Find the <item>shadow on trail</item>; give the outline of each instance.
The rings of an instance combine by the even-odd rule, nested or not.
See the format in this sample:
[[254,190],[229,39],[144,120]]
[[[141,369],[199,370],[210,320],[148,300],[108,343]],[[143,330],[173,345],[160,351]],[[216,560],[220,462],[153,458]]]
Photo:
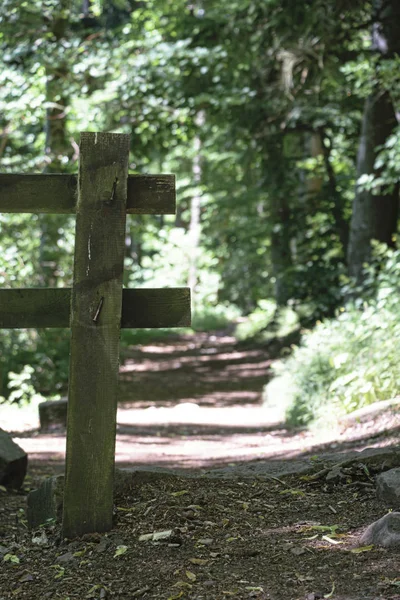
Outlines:
[[[125,361],[121,368],[120,400],[117,417],[116,462],[118,466],[158,466],[179,469],[239,468],[239,473],[255,474],[258,468],[279,474],[302,464],[309,466],[316,456],[323,461],[325,456],[334,454],[339,458],[346,453],[368,447],[397,446],[400,433],[399,423],[394,420],[389,424],[373,420],[363,425],[356,423],[352,426],[324,433],[298,429],[290,430],[285,426],[283,411],[279,406],[274,409],[264,408],[262,401],[263,386],[270,380],[272,360],[263,346],[241,346],[229,334],[209,335],[200,333],[193,336],[177,336],[170,340],[141,346],[125,351]],[[62,468],[65,456],[65,432],[41,433],[36,430],[15,435],[15,440],[29,453],[31,464],[48,463],[56,470]]]
[[241,348],[233,337],[226,335],[217,335],[197,334],[193,336],[185,336],[162,343],[148,345],[130,349],[124,353],[125,360],[120,372],[120,400],[137,403],[142,407],[168,402],[172,404],[182,400],[193,401],[201,405],[220,406],[228,406],[239,403],[260,403],[263,387],[271,377],[271,361],[263,347]]

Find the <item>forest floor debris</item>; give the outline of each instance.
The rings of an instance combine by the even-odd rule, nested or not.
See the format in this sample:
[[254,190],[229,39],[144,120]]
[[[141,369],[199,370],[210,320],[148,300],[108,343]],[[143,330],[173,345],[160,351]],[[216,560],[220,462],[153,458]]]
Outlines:
[[[121,600],[136,598],[167,600],[222,600],[227,599],[302,600],[310,597],[354,600],[399,599],[399,551],[369,546],[359,547],[358,540],[366,526],[386,513],[370,487],[342,485],[330,487],[320,480],[309,483],[296,474],[280,480],[271,478],[223,479],[193,478],[164,475],[141,485],[116,500],[114,529],[107,534],[84,535],[82,539],[61,540],[58,524],[30,532],[26,528],[24,494],[1,494],[1,523],[0,552],[3,557],[0,573],[0,599],[60,599],[111,598]],[[44,469],[32,469],[27,485],[35,486],[44,474]]]
[[[261,389],[268,379],[268,359],[264,348],[238,346],[230,337],[197,335],[193,338],[179,337],[170,341],[131,350],[123,368],[121,390],[124,400],[135,401],[129,407],[126,403],[120,408],[117,453],[118,466],[152,466],[156,475],[116,498],[115,528],[107,534],[92,534],[76,540],[61,540],[58,523],[28,532],[25,513],[26,494],[48,476],[63,471],[64,432],[43,433],[28,428],[18,434],[18,443],[30,453],[30,465],[24,487],[18,494],[0,490],[0,600],[83,599],[205,600],[246,599],[275,600],[400,600],[399,550],[357,545],[366,526],[383,516],[388,510],[378,501],[368,471],[356,468],[348,477],[328,484],[324,476],[311,480],[306,472],[313,464],[315,472],[329,469],[330,464],[351,458],[354,452],[370,447],[390,449],[398,444],[398,423],[395,416],[380,415],[352,425],[324,440],[310,432],[286,430],[275,413],[274,418],[261,406]],[[155,470],[154,466],[175,468],[174,474]],[[52,454],[51,441],[59,453]]]

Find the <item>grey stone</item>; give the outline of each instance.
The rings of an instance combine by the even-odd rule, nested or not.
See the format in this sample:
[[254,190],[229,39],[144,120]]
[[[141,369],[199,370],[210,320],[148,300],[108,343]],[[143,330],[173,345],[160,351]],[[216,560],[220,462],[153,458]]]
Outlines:
[[107,550],[111,543],[105,536],[98,544],[98,545],[94,547],[94,551],[97,553],[101,553]]
[[22,486],[27,470],[28,459],[27,455],[22,448],[15,443],[7,432],[0,428],[0,484],[8,488],[18,489]]
[[400,512],[391,512],[369,526],[363,534],[360,539],[359,545],[361,546],[373,544],[373,545],[386,547],[400,547]]
[[340,465],[336,465],[338,466],[333,467],[328,473],[326,477],[326,482],[330,484],[336,484],[346,482],[346,480],[349,475],[343,469]]
[[58,564],[66,564],[74,560],[75,560],[74,554],[71,552],[67,552],[57,557],[55,562]]
[[64,475],[59,475],[45,479],[38,489],[32,491],[28,494],[27,505],[27,515],[28,525],[30,529],[34,529],[50,521],[61,521],[62,511],[64,480]]
[[65,429],[67,422],[67,410],[68,402],[66,397],[59,400],[50,400],[40,403],[38,408],[39,410],[40,428],[44,431],[49,431],[57,429]]
[[376,479],[376,485],[377,497],[387,506],[393,508],[400,508],[400,468],[394,468],[379,475]]

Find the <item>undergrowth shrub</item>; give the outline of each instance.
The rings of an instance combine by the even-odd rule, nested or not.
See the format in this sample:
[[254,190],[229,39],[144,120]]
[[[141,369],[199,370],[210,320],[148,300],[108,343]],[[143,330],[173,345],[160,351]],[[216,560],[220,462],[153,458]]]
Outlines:
[[247,318],[237,325],[235,332],[236,339],[243,340],[250,338],[255,337],[259,332],[268,327],[273,321],[277,306],[273,300],[260,300],[257,307]]
[[[373,402],[390,398],[400,393],[400,304],[398,300],[400,291],[400,251],[386,250],[380,245],[375,247],[375,259],[366,269],[366,279],[363,287],[357,289],[358,297],[352,299],[334,318],[319,322],[313,330],[304,333],[300,347],[296,347],[288,359],[276,365],[276,378],[285,378],[287,392],[281,400],[286,404],[287,423],[293,425],[305,425],[333,414],[337,416],[355,410]],[[267,402],[274,389],[283,389],[275,382],[266,387]]]
[[289,307],[283,307],[277,308],[275,301],[268,299],[259,301],[256,309],[238,324],[235,330],[235,336],[239,341],[255,338],[260,342],[267,342],[277,338],[281,338],[289,334],[299,326],[299,317],[297,313]]
[[196,309],[192,317],[192,323],[191,327],[193,331],[212,331],[226,328],[240,316],[240,310],[233,305],[223,304],[216,305],[204,304],[204,305]]

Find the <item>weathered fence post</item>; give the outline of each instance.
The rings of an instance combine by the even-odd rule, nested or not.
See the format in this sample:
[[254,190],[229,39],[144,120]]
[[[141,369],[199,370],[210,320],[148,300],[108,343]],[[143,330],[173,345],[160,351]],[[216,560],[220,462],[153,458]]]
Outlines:
[[120,327],[133,328],[180,327],[190,325],[190,290],[186,288],[148,289],[122,289],[123,264],[126,214],[175,214],[175,178],[171,175],[128,175],[129,135],[84,132],[81,136],[81,150],[78,183],[75,175],[53,174],[30,175],[22,174],[0,174],[0,213],[40,213],[77,214],[73,288],[0,289],[0,328],[43,327],[72,327],[67,437],[66,476],[63,509],[63,536],[70,537],[112,529],[113,484]]
[[65,490],[64,494],[63,535],[70,538],[88,532],[109,530],[112,525],[113,501],[113,484],[121,314],[128,169],[129,135],[102,133],[83,133],[81,137],[75,245],[74,278],[71,302],[71,344]]

